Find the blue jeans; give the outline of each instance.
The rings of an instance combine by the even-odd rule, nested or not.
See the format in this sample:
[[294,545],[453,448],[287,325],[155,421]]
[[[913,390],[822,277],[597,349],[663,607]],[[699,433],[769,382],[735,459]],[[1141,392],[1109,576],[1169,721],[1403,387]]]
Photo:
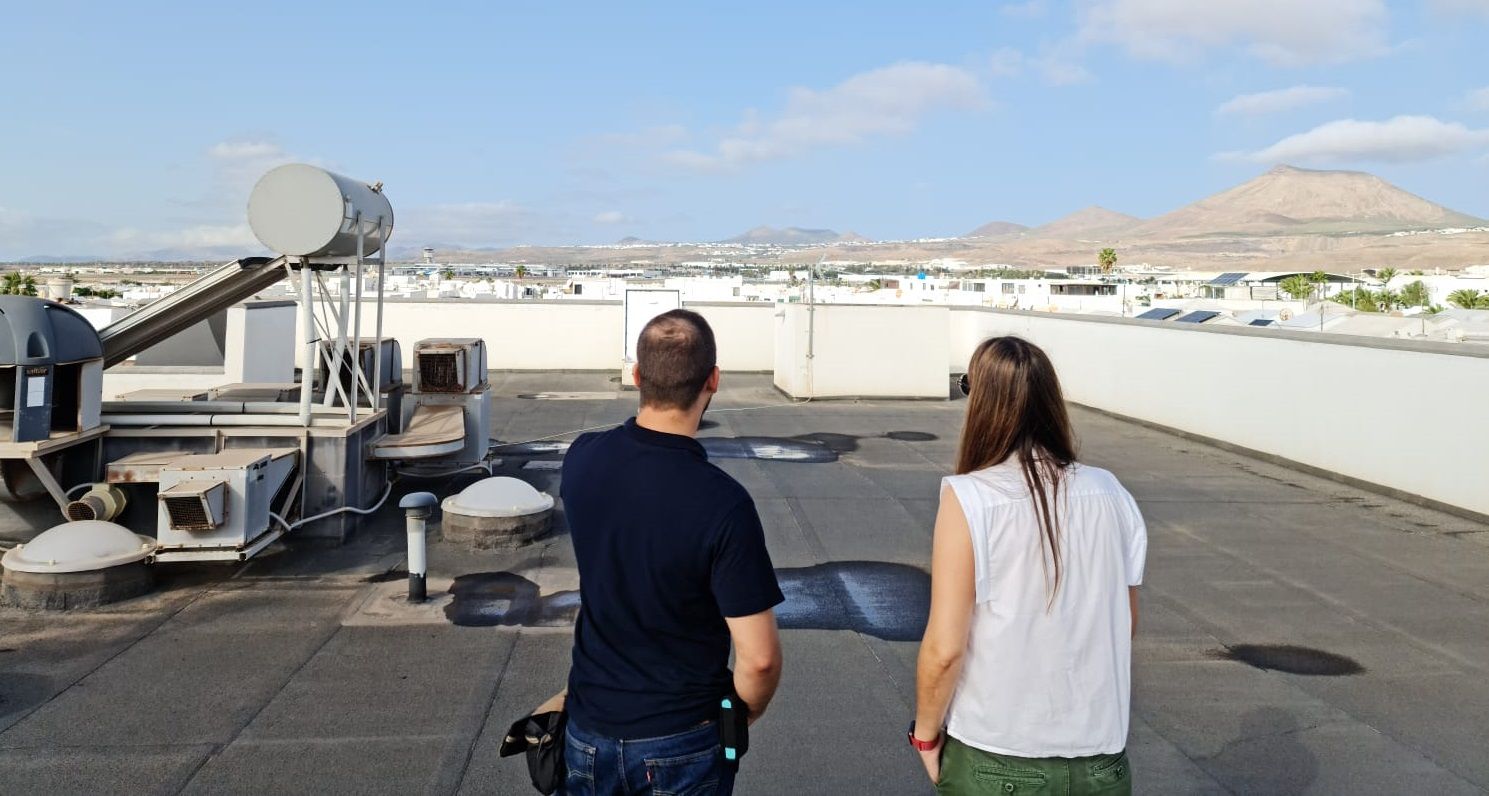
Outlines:
[[678,734],[650,739],[618,740],[590,734],[571,721],[566,725],[565,758],[567,774],[563,793],[567,796],[608,796],[639,794],[658,796],[727,796],[732,793],[736,772],[724,765],[717,724],[712,722]]

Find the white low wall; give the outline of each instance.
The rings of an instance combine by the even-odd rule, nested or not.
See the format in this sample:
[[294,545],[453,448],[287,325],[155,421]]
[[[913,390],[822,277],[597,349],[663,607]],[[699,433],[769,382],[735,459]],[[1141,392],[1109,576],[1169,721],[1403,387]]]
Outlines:
[[715,333],[720,369],[727,371],[771,372],[774,368],[776,315],[779,309],[773,303],[759,302],[735,302],[731,303],[707,303],[697,304],[685,303],[683,307],[697,312],[705,318]]
[[1213,439],[1482,514],[1489,514],[1489,422],[1484,422],[1482,404],[1489,395],[1489,354],[1464,345],[1379,340],[1269,330],[1188,328],[1166,323],[973,309],[951,311],[951,370],[964,371],[973,349],[986,337],[1014,333],[1046,349],[1055,363],[1068,399],[1074,402]]
[[[1478,406],[1489,393],[1489,356],[1483,346],[1379,339],[1238,327],[1202,327],[1125,319],[940,306],[818,305],[816,315],[816,355],[808,369],[807,307],[799,304],[704,303],[688,306],[706,316],[716,333],[721,367],[727,371],[775,371],[775,385],[792,396],[945,398],[948,372],[963,371],[974,347],[989,335],[1018,334],[1044,347],[1053,357],[1072,401],[1489,516],[1489,425]],[[388,302],[384,332],[399,339],[407,361],[418,339],[480,336],[487,341],[491,369],[616,371],[622,354],[622,306],[619,302],[547,301],[482,302],[429,300]],[[105,374],[105,399],[141,387],[203,388],[240,380],[225,373],[138,373],[121,366]],[[364,309],[364,336],[372,335],[371,312]]]
[[[792,397],[948,398],[949,385],[945,353],[949,347],[948,309],[944,306],[892,306],[817,305],[813,329],[810,307],[798,303],[781,306],[775,336],[775,385]],[[815,338],[813,357],[806,355]]]
[[[480,337],[487,343],[488,367],[494,370],[618,370],[623,354],[623,305],[619,302],[552,301],[468,301],[446,300],[415,301],[401,300],[386,303],[383,335],[399,339],[407,368],[416,342],[428,338]],[[727,371],[770,371],[773,367],[774,305],[766,303],[739,303],[735,304],[688,304],[684,306],[705,316],[716,333],[720,367]],[[373,312],[364,306],[363,335],[370,338],[374,332]]]

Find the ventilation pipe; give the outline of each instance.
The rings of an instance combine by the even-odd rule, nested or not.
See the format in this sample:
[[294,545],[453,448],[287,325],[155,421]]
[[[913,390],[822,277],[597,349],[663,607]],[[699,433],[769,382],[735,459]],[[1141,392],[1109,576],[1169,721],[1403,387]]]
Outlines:
[[405,512],[407,536],[408,590],[408,603],[424,603],[427,598],[426,520],[438,503],[437,498],[429,492],[415,492],[407,495],[401,499],[399,505]]
[[92,485],[82,497],[69,503],[66,507],[65,513],[68,521],[99,521],[110,522],[119,516],[127,505],[125,494],[115,486],[103,482]]

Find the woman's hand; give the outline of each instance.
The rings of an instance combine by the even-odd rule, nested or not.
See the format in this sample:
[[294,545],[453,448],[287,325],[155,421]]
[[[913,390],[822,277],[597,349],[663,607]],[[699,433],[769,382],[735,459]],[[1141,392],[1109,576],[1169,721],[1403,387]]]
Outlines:
[[944,745],[945,734],[943,731],[934,748],[922,751],[917,750],[922,762],[933,785],[939,782],[941,762],[941,755]]

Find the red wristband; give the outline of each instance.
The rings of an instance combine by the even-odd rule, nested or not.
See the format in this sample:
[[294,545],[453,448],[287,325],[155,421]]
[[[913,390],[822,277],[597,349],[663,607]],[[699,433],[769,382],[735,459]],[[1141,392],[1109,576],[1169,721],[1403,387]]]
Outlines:
[[919,751],[924,752],[934,751],[940,744],[942,739],[940,732],[931,741],[924,741],[920,740],[915,737],[915,724],[913,720],[907,733],[910,745]]

